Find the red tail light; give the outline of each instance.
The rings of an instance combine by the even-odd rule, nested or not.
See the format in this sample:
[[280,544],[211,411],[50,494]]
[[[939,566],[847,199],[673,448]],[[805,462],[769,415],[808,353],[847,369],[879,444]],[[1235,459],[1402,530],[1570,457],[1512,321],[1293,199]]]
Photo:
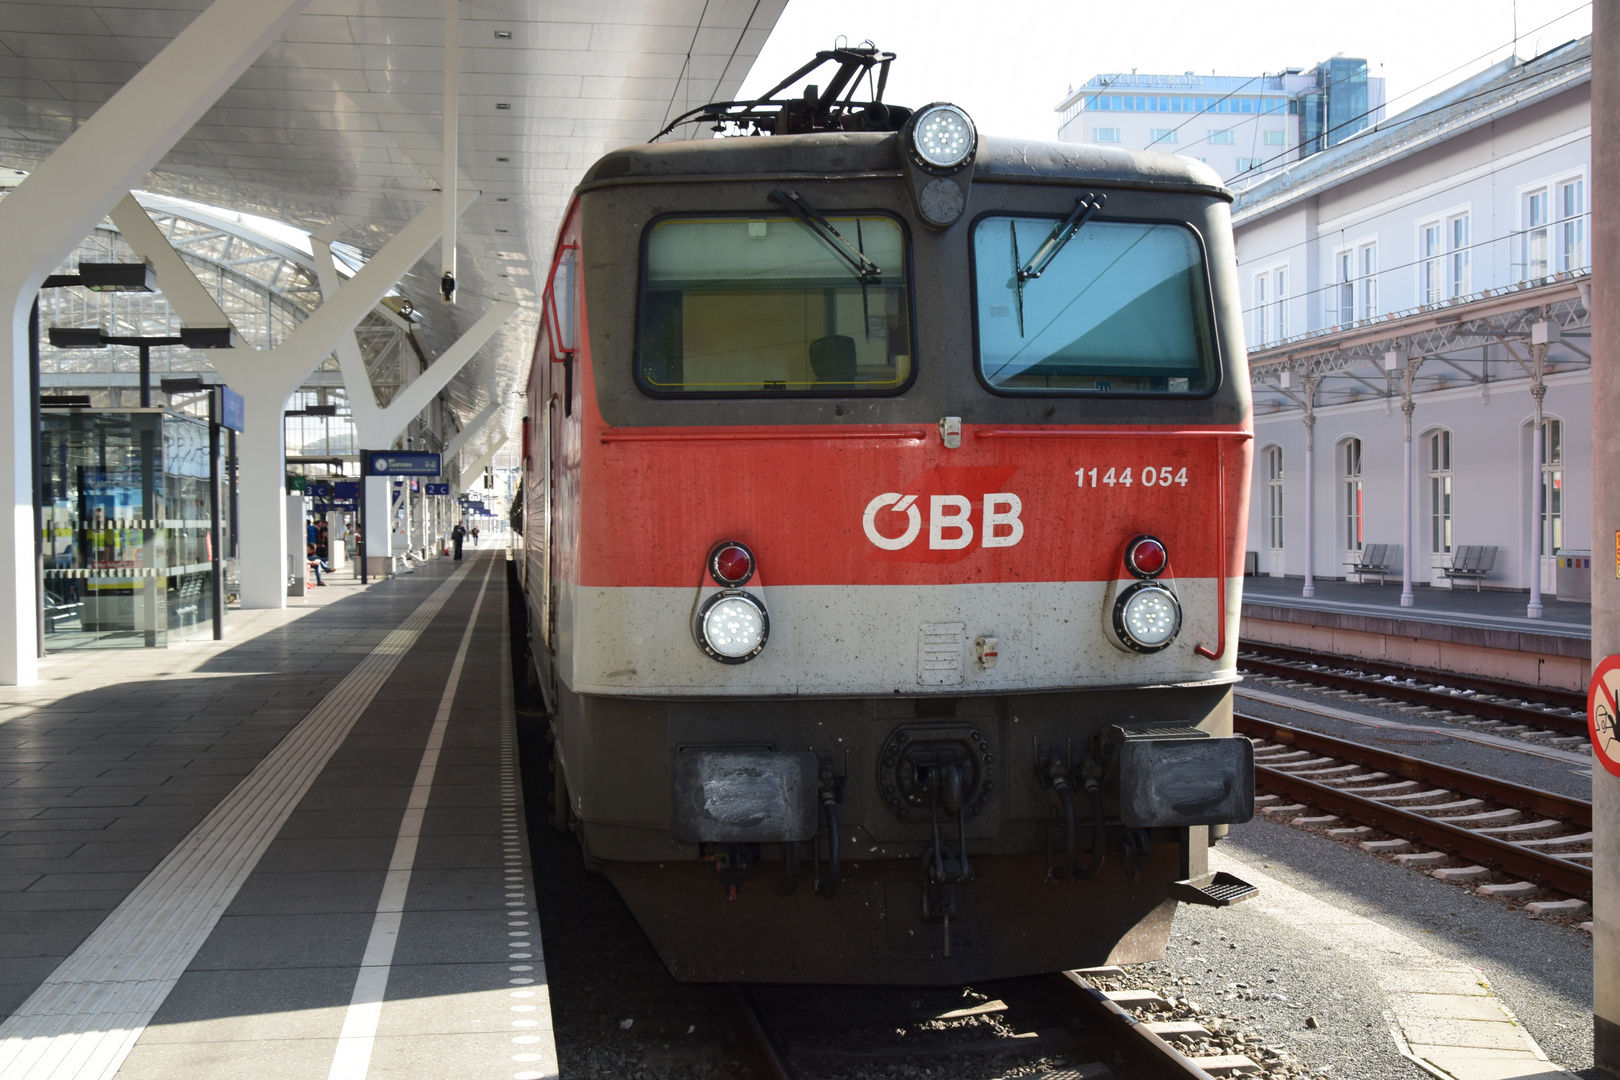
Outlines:
[[735,541],[723,541],[712,549],[708,559],[708,569],[714,580],[722,586],[734,588],[745,584],[753,575],[755,566],[753,553],[744,545]]
[[1144,579],[1151,579],[1160,575],[1168,566],[1168,552],[1162,541],[1149,535],[1143,535],[1135,538],[1127,545],[1125,559],[1127,568],[1134,576]]

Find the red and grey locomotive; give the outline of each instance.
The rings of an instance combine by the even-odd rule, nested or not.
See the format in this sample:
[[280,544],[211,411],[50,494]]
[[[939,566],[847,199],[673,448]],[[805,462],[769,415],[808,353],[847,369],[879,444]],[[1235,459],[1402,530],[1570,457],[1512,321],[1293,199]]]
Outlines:
[[863,73],[886,72],[890,54],[848,49],[820,55],[841,65],[826,90],[759,101],[708,106],[694,117],[750,136],[653,143],[611,152],[590,167],[570,204],[550,269],[524,427],[524,558],[533,668],[552,716],[557,826],[576,829],[588,862],[611,879],[677,978],[698,981],[949,983],[1162,956],[1176,902],[1228,900],[1243,884],[1210,881],[1208,842],[1253,813],[1252,744],[1230,733],[1251,440],[1250,409],[1227,192],[1209,169],[1184,157],[979,136],[965,111],[944,103],[916,110],[851,99]]

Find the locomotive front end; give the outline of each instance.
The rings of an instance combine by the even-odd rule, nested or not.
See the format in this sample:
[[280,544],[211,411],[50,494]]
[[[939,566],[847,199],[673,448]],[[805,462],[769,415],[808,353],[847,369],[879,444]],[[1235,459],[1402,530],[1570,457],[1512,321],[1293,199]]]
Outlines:
[[590,170],[563,231],[530,393],[526,580],[536,672],[552,708],[559,825],[577,830],[588,862],[609,876],[678,978],[697,981],[950,983],[1160,957],[1176,902],[1228,903],[1246,888],[1207,873],[1207,844],[1253,812],[1252,744],[1230,733],[1251,432],[1226,192],[1207,169],[1183,158],[980,137],[960,108],[921,109],[896,129],[659,144],[614,152]]

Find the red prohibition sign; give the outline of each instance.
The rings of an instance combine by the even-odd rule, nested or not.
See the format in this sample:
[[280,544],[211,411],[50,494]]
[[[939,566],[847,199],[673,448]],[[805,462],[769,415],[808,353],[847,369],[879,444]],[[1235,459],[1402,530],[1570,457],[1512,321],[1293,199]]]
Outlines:
[[1595,669],[1589,687],[1587,709],[1590,739],[1594,754],[1610,774],[1620,776],[1620,655],[1610,655],[1602,660]]

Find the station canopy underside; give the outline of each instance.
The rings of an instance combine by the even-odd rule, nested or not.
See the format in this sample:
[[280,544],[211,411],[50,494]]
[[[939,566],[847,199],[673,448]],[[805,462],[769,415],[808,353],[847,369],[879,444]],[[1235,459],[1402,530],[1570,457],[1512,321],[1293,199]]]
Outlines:
[[[429,360],[446,350],[498,300],[523,307],[446,389],[461,423],[495,399],[502,408],[501,430],[516,427],[552,244],[573,187],[587,166],[608,149],[645,140],[686,108],[735,95],[787,0],[606,0],[537,4],[514,0],[463,0],[461,7],[458,184],[481,194],[459,220],[457,304],[438,299],[438,244],[397,286],[417,312],[416,343]],[[193,209],[148,198],[148,193],[268,218],[333,239],[364,261],[422,209],[441,186],[445,19],[443,0],[315,0],[170,151],[142,184],[140,199],[212,291],[245,290],[225,307],[234,320],[257,309],[262,335],[239,323],[246,344],[266,348],[320,301],[307,256]],[[56,0],[49,4],[0,2],[0,168],[28,173],[206,8],[207,0]],[[381,402],[404,378],[399,352],[407,327],[380,306],[358,329]],[[87,239],[90,249],[118,244],[115,233]],[[331,382],[336,372],[319,371],[312,382]],[[170,318],[154,307],[146,320]]]
[[[1533,380],[1536,325],[1547,324],[1554,328],[1547,343],[1541,375],[1590,369],[1589,271],[1581,271],[1518,284],[1411,311],[1398,312],[1302,336],[1279,345],[1251,350],[1248,355],[1256,418],[1290,411],[1303,413],[1306,389],[1314,384],[1315,409],[1370,400],[1401,401],[1404,392],[1402,368],[1413,364],[1411,395],[1474,386],[1486,395],[1497,384],[1520,382],[1527,389]],[[1392,364],[1391,353],[1405,355]]]

